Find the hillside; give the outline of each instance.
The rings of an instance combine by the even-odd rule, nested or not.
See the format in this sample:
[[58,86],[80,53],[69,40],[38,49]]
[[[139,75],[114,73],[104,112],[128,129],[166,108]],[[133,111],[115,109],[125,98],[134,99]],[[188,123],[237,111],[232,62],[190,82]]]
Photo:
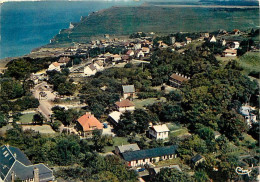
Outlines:
[[79,23],[72,29],[63,30],[53,38],[53,44],[75,42],[84,42],[90,39],[91,36],[106,34],[126,35],[131,33],[140,31],[147,32],[154,32],[162,34],[166,34],[176,32],[193,32],[214,31],[220,29],[232,30],[233,29],[246,29],[255,27],[258,25],[259,15],[259,8],[254,8],[249,9],[245,8],[223,8],[177,7],[138,6],[140,7],[115,7],[97,12],[93,13],[87,17],[83,17]]

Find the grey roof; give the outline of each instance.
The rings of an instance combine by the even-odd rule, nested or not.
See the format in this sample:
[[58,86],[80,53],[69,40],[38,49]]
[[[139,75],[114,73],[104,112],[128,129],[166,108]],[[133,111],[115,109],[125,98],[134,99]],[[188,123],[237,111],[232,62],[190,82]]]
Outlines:
[[14,172],[16,177],[22,180],[25,180],[29,178],[34,178],[34,168],[38,168],[39,170],[39,174],[40,182],[46,182],[52,180],[54,180],[53,174],[52,170],[51,170],[43,164],[39,164],[27,166],[24,165],[18,161],[17,160],[8,174],[5,181],[11,181],[11,176],[13,171]]
[[134,93],[135,91],[134,85],[123,85],[123,92],[126,93]]
[[204,157],[199,154],[198,154],[193,157],[191,158],[193,159],[191,159],[193,163],[195,163],[203,158]]
[[16,177],[22,180],[25,180],[29,178],[33,178],[33,176],[34,168],[38,168],[39,172],[40,182],[51,181],[49,180],[54,180],[53,174],[52,170],[51,170],[43,164],[39,164],[33,165],[32,164],[24,153],[18,148],[4,145],[0,149],[0,176],[2,180],[7,182],[12,180],[11,179],[12,172],[14,172]]
[[127,161],[131,161],[143,159],[156,157],[160,157],[161,156],[175,154],[176,152],[177,146],[175,145],[171,145],[173,146],[169,146],[163,147],[155,148],[143,150],[134,151],[126,152],[122,153],[123,158]]
[[119,149],[120,153],[134,151],[140,150],[139,146],[136,144],[127,144],[129,145],[115,146]]

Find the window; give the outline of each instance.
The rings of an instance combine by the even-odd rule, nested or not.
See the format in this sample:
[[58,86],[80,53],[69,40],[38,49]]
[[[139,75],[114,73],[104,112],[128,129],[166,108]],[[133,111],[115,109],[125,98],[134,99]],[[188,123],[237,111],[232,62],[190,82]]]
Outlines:
[[143,159],[143,162],[145,162],[145,159]]
[[138,163],[138,160],[136,160],[136,163]]

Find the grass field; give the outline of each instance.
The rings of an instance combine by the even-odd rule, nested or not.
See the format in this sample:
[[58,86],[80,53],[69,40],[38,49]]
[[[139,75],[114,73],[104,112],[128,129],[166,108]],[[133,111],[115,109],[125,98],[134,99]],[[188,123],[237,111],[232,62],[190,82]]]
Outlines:
[[35,125],[25,125],[27,126],[22,126],[23,131],[24,130],[29,129],[31,129],[38,132],[42,134],[55,134],[55,130],[54,132],[50,125],[41,125],[43,126]]
[[56,43],[73,42],[86,42],[93,36],[106,34],[117,35],[127,35],[132,33],[141,31],[146,32],[155,32],[159,34],[167,34],[177,32],[196,32],[215,31],[219,29],[223,29],[227,30],[255,28],[259,23],[259,9],[246,9],[212,8],[184,7],[166,7],[144,6],[140,6],[138,7],[113,7],[90,15],[82,19],[82,20],[76,27],[71,30],[67,29],[58,34],[55,39]]
[[241,66],[243,67],[245,74],[249,74],[252,71],[259,72],[260,70],[260,57],[259,53],[255,52],[249,52],[245,54],[238,60],[238,61]]
[[104,153],[105,151],[105,153],[110,152],[111,152],[115,149],[115,145],[116,146],[122,145],[129,144],[127,140],[127,138],[123,137],[115,137],[113,138],[114,144],[113,146],[106,146],[105,149]]
[[35,113],[31,113],[29,114],[25,114],[21,116],[19,122],[21,122],[23,124],[32,123],[32,120]]
[[135,105],[136,110],[137,109],[141,109],[148,105],[150,105],[157,102],[165,102],[166,100],[166,98],[162,97],[161,98],[159,101],[157,98],[140,99],[136,99],[133,101]]

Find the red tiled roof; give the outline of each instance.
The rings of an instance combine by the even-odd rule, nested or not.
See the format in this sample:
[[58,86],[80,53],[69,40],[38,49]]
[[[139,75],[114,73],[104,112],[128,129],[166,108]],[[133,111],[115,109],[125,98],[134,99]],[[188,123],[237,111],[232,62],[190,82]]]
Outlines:
[[53,62],[52,64],[56,67],[60,66],[61,65],[57,62]]
[[223,52],[226,53],[230,53],[237,54],[237,50],[229,49],[227,49]]
[[133,104],[130,100],[126,99],[119,102],[116,102],[116,105],[119,107],[129,107],[134,106],[134,102]]
[[186,81],[189,79],[184,77],[183,77],[174,73],[170,76],[170,77],[181,82]]
[[103,129],[103,124],[94,117],[94,115],[89,114],[91,113],[86,113],[86,114],[82,116],[77,120],[82,127],[83,129],[83,131],[91,131],[97,129]]

